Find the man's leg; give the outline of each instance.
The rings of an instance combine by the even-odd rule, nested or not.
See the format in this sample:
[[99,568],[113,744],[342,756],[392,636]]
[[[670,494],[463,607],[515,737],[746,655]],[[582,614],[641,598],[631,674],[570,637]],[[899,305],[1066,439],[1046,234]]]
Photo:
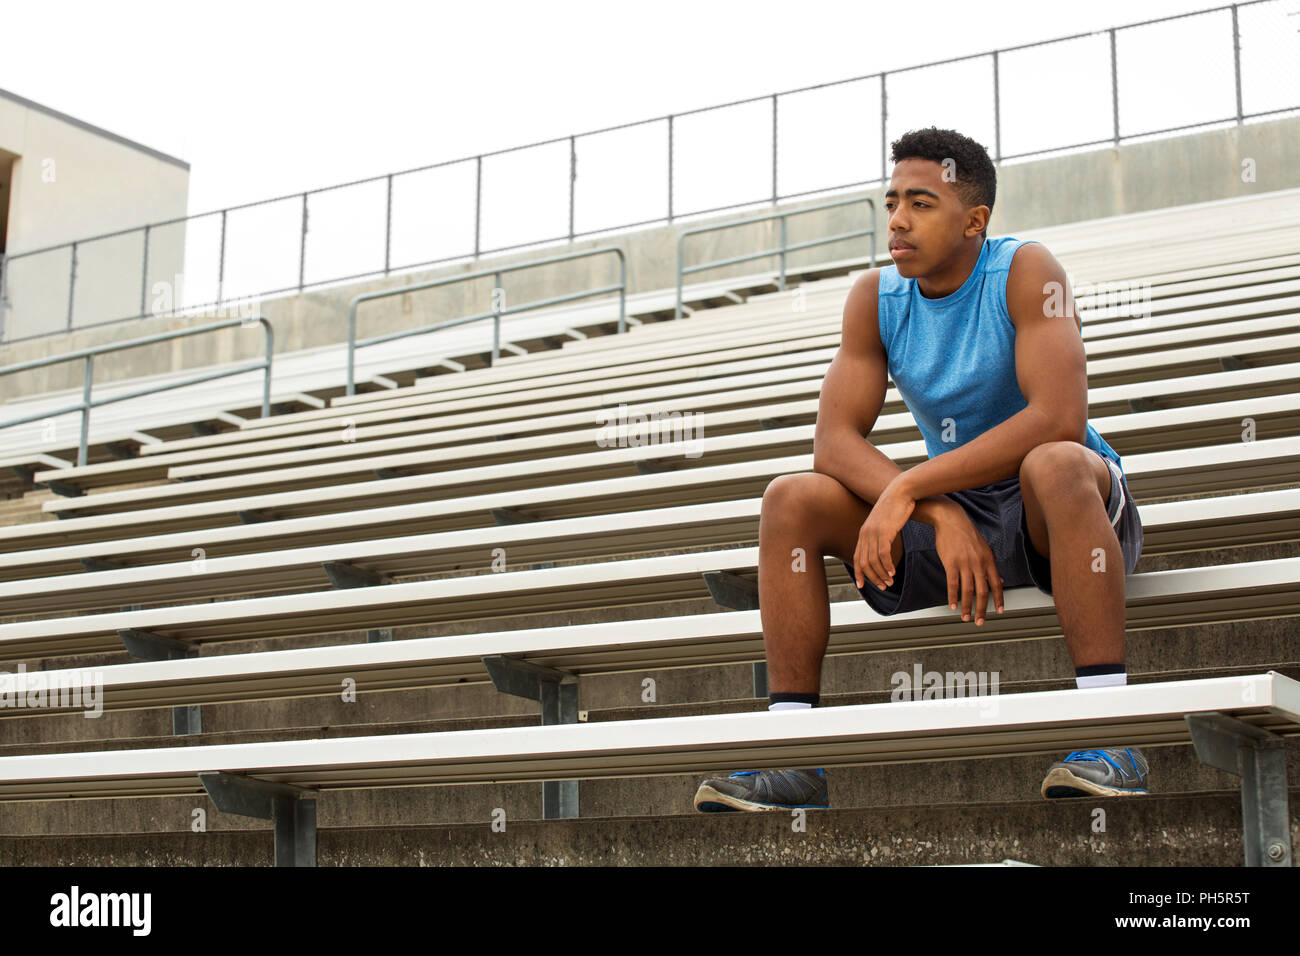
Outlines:
[[[1117,534],[1105,511],[1113,476],[1098,455],[1079,443],[1062,441],[1037,446],[1024,459],[1019,473],[1026,523],[1033,548],[1050,559],[1051,585],[1056,608],[1076,670],[1076,684],[1125,683],[1125,562]],[[1077,750],[1051,765],[1039,791],[1046,798],[1138,795],[1147,793],[1149,768],[1145,756],[1135,747]]]
[[[1033,548],[1050,560],[1052,591],[1059,618],[1076,668],[1123,663],[1125,656],[1125,563],[1118,537],[1105,512],[1112,478],[1110,471],[1095,452],[1076,442],[1060,441],[1037,446],[1023,459],[1019,474],[1027,528]],[[1104,552],[1104,564],[1096,551]]]
[[[834,478],[814,471],[778,476],[768,486],[763,497],[760,525],[760,546],[758,578],[760,610],[768,669],[769,689],[774,693],[814,693],[819,692],[821,667],[829,636],[829,598],[823,557],[830,555],[852,564],[860,529],[869,514],[870,506]],[[903,551],[901,534],[893,541],[892,556],[895,568],[901,567]]]

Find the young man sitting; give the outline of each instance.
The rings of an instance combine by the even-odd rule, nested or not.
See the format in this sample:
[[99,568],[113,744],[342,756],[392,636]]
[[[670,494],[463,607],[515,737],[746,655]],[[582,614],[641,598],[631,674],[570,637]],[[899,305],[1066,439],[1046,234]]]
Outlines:
[[[892,266],[869,270],[855,281],[845,304],[841,344],[821,387],[812,472],[778,476],[767,486],[761,510],[758,585],[772,710],[816,707],[829,631],[829,603],[823,558],[839,557],[870,607],[886,616],[945,604],[973,628],[983,628],[991,603],[1003,613],[1003,587],[1035,586],[1053,597],[1080,688],[1125,684],[1125,576],[1133,571],[1143,546],[1140,517],[1123,475],[1121,458],[1088,422],[1085,352],[1065,270],[1041,243],[986,236],[997,187],[995,169],[983,146],[954,131],[931,128],[907,133],[892,145],[893,173],[885,199]],[[820,770],[743,771],[702,782],[693,805],[703,812],[830,806],[825,772]],[[1040,788],[1044,797],[1133,795],[1147,792],[1148,765],[1138,748],[1075,751],[1051,766]],[[884,401],[888,374],[925,437],[928,460],[904,471],[867,441]],[[807,555],[806,568],[796,571],[795,548]]]

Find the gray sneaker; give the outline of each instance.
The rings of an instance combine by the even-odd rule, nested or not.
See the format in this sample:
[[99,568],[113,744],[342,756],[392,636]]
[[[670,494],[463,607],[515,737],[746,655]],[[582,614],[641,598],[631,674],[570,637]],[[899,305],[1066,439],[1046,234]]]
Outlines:
[[1041,786],[1042,796],[1046,798],[1093,796],[1147,795],[1149,769],[1146,759],[1138,748],[1113,749],[1074,751],[1063,760],[1052,764]]
[[808,770],[772,770],[735,772],[724,778],[710,778],[703,781],[694,798],[694,808],[702,812],[761,811],[788,810],[798,808],[829,809],[828,789],[824,769]]

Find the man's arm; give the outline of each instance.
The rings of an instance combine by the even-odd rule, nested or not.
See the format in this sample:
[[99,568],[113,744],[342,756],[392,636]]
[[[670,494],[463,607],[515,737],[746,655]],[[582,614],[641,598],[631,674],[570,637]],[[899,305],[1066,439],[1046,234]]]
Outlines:
[[[865,438],[872,430],[882,408],[887,386],[887,358],[879,336],[878,313],[879,269],[872,269],[857,279],[851,289],[844,308],[841,344],[829,367],[820,392],[818,416],[814,436],[814,471],[834,477],[865,502],[874,504],[884,490],[903,470]],[[933,525],[947,508],[960,509],[960,505],[940,494],[918,500],[912,518]]]
[[1060,440],[1085,441],[1087,418],[1086,356],[1065,270],[1043,244],[1029,243],[1016,250],[1007,278],[1007,309],[1016,328],[1015,359],[1018,384],[1028,407],[971,441],[909,469],[902,480],[908,495],[917,498],[982,486],[1017,474],[1024,457],[1038,444]]

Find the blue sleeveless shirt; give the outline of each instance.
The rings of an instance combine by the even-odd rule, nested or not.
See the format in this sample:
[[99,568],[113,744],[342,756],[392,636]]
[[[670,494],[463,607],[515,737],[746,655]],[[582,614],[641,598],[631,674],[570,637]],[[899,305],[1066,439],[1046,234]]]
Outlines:
[[[880,269],[878,302],[879,332],[886,353],[890,376],[923,435],[929,459],[968,443],[1028,406],[1015,374],[1015,331],[1006,305],[1006,284],[1013,255],[1027,240],[1004,237],[984,240],[973,271],[958,290],[942,298],[923,297],[914,279],[902,277],[894,264]],[[1122,467],[1122,459],[1088,422],[1085,445]]]

